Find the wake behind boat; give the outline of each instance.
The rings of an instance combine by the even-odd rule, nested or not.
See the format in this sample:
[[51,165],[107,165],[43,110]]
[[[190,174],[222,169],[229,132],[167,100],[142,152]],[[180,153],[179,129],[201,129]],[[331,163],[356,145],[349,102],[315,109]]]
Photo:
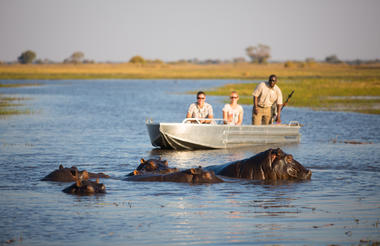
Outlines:
[[212,149],[229,148],[269,144],[275,144],[300,143],[300,135],[299,130],[301,126],[298,122],[292,121],[288,124],[258,125],[245,125],[237,126],[233,125],[217,124],[217,122],[223,122],[223,119],[213,119],[211,124],[194,124],[189,122],[199,122],[200,119],[194,118],[187,118],[181,123],[156,123],[150,120],[146,124],[152,145],[158,147],[165,149],[173,149],[177,150],[186,149],[190,150],[197,149]]

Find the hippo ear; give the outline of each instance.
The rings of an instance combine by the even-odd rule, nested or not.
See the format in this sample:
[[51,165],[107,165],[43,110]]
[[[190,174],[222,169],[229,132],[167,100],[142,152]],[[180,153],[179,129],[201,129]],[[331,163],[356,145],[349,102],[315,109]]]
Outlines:
[[271,166],[272,168],[272,163],[274,162],[277,157],[276,153],[272,152],[271,151],[268,157],[269,161],[270,168]]
[[145,161],[143,158],[141,158],[140,162],[142,165]]
[[89,174],[86,170],[82,170],[84,171],[78,173],[79,175],[79,179],[84,180],[90,179],[89,178]]
[[293,156],[291,155],[286,155],[285,158],[286,163],[290,163],[293,162]]
[[64,168],[62,164],[59,165],[59,170],[63,169]]

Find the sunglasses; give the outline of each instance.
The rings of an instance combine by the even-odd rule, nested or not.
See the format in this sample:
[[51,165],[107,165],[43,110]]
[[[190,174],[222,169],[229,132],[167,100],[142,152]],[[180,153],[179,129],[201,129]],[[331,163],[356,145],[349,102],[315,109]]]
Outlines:
[[239,97],[235,96],[231,96],[230,99],[237,99]]
[[204,100],[206,98],[204,97],[197,97],[197,99]]

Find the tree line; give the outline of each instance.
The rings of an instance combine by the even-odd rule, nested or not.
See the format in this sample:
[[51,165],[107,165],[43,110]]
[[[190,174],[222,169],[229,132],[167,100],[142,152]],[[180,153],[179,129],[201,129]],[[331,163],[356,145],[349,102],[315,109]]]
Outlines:
[[[251,63],[260,64],[267,64],[271,56],[271,48],[267,45],[263,44],[259,44],[256,46],[250,46],[245,49],[247,55]],[[203,60],[199,60],[196,58],[188,60],[183,59],[173,62],[167,62],[170,63],[175,63],[210,64],[235,63],[246,63],[248,62],[245,57],[238,57],[231,60],[209,59]],[[51,63],[56,63],[49,60],[36,59],[37,57],[36,53],[32,50],[28,50],[21,53],[17,60],[20,64],[27,64],[34,63],[38,64]],[[337,55],[333,54],[326,57],[324,61],[325,63],[334,64],[346,63],[351,64],[358,65],[366,63],[380,63],[380,59],[372,60],[362,60],[358,59],[351,61],[343,61],[338,58]],[[72,55],[65,59],[64,59],[63,63],[67,64],[82,64],[95,63],[94,60],[85,59],[84,53],[80,51],[75,51]],[[129,63],[138,64],[161,64],[166,63],[161,60],[157,59],[153,60],[145,59],[141,56],[137,55],[130,58]],[[285,67],[300,66],[300,64],[305,64],[298,61],[286,61],[284,64]],[[311,64],[316,63],[316,60],[312,58],[307,58],[305,61],[306,64]]]

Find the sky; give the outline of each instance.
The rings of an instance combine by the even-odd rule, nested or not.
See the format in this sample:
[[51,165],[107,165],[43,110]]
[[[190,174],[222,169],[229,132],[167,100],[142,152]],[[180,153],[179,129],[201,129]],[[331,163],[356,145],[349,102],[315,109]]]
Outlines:
[[23,51],[32,50],[37,54],[37,58],[62,61],[78,50],[83,52],[87,60],[123,62],[138,54],[146,59],[160,59],[164,61],[171,61],[196,58],[200,60],[212,59],[229,60],[239,57],[247,58],[245,48],[263,43],[271,47],[271,61],[302,60],[309,58],[322,60],[331,55],[337,55],[340,60],[369,59],[380,59],[380,0],[374,0],[63,0],[0,0],[0,61],[15,61]]

